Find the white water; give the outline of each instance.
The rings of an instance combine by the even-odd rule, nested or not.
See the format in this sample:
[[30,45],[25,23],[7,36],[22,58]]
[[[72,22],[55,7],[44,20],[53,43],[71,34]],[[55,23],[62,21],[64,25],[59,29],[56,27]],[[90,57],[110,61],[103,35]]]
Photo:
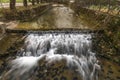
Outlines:
[[24,46],[18,54],[18,58],[12,61],[11,64],[12,67],[11,68],[3,77],[6,77],[2,80],[17,80],[17,78],[15,76],[22,78],[19,80],[28,80],[30,75],[30,74],[34,73],[35,68],[37,68],[39,64],[37,63],[43,60],[46,61],[46,65],[48,65],[56,61],[59,61],[64,59],[66,61],[66,65],[70,68],[71,68],[75,66],[78,68],[76,69],[79,73],[83,80],[98,80],[98,71],[100,68],[98,64],[98,62],[95,56],[95,53],[91,52],[91,48],[92,44],[91,40],[92,36],[89,34],[66,34],[60,33],[62,34],[58,34],[54,33],[56,34],[40,34],[42,35],[35,34],[31,34],[26,38]]

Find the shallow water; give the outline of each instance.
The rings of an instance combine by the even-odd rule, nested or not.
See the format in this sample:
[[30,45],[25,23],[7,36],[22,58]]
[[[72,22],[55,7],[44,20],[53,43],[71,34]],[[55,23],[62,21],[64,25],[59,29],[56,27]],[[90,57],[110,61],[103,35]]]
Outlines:
[[20,29],[50,29],[65,28],[73,28],[86,29],[89,27],[83,23],[83,22],[74,11],[75,10],[73,10],[68,7],[62,5],[60,6],[53,6],[53,8],[49,10],[41,16],[37,18],[37,19],[30,22],[27,22],[19,23],[17,27],[15,28]]

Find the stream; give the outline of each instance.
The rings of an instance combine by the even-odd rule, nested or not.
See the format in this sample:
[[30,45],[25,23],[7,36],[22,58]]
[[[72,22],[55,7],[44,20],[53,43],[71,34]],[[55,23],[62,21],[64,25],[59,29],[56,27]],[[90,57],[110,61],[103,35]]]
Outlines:
[[[49,33],[40,33],[42,34],[32,32],[22,35],[13,33],[5,36],[1,41],[0,39],[0,55],[9,54],[11,55],[4,57],[6,58],[1,58],[0,63],[0,80],[120,80],[120,67],[116,64],[112,62],[97,56],[97,53],[93,52],[94,51],[93,40],[95,36],[94,33],[73,33],[75,32],[66,33],[65,31],[61,33],[61,31],[57,32],[56,31],[52,31]],[[73,10],[68,7],[61,5],[55,6],[57,5],[53,5],[53,8],[51,9],[46,13],[41,16],[35,20],[31,22],[27,22],[19,23],[16,29],[48,29],[71,28],[87,29],[90,27],[89,26],[83,23],[77,16]]]
[[53,8],[49,10],[41,16],[34,20],[30,22],[27,22],[19,23],[17,27],[15,28],[18,29],[55,29],[68,28],[72,28],[76,29],[74,28],[81,29],[88,29],[88,26],[84,24],[84,23],[72,9],[63,5],[55,5],[55,4],[51,7]]

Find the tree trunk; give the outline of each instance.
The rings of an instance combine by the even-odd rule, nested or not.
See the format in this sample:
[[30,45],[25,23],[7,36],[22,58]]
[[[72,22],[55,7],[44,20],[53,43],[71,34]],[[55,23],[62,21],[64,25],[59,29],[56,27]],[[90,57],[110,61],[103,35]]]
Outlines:
[[32,0],[32,5],[35,5],[35,0]]
[[10,8],[11,10],[15,9],[16,0],[10,0]]
[[27,1],[28,0],[23,0],[23,4],[26,8],[28,6]]
[[45,1],[41,0],[41,4],[42,3]]
[[37,4],[39,4],[40,0],[36,0]]

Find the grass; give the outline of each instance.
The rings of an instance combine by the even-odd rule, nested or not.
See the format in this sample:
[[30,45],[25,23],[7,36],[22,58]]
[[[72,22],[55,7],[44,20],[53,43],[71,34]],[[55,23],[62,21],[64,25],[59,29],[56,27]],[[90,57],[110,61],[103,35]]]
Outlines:
[[[9,0],[0,0],[0,2],[5,3],[9,3],[11,1]],[[24,1],[22,0],[16,0],[16,2],[20,3]]]

